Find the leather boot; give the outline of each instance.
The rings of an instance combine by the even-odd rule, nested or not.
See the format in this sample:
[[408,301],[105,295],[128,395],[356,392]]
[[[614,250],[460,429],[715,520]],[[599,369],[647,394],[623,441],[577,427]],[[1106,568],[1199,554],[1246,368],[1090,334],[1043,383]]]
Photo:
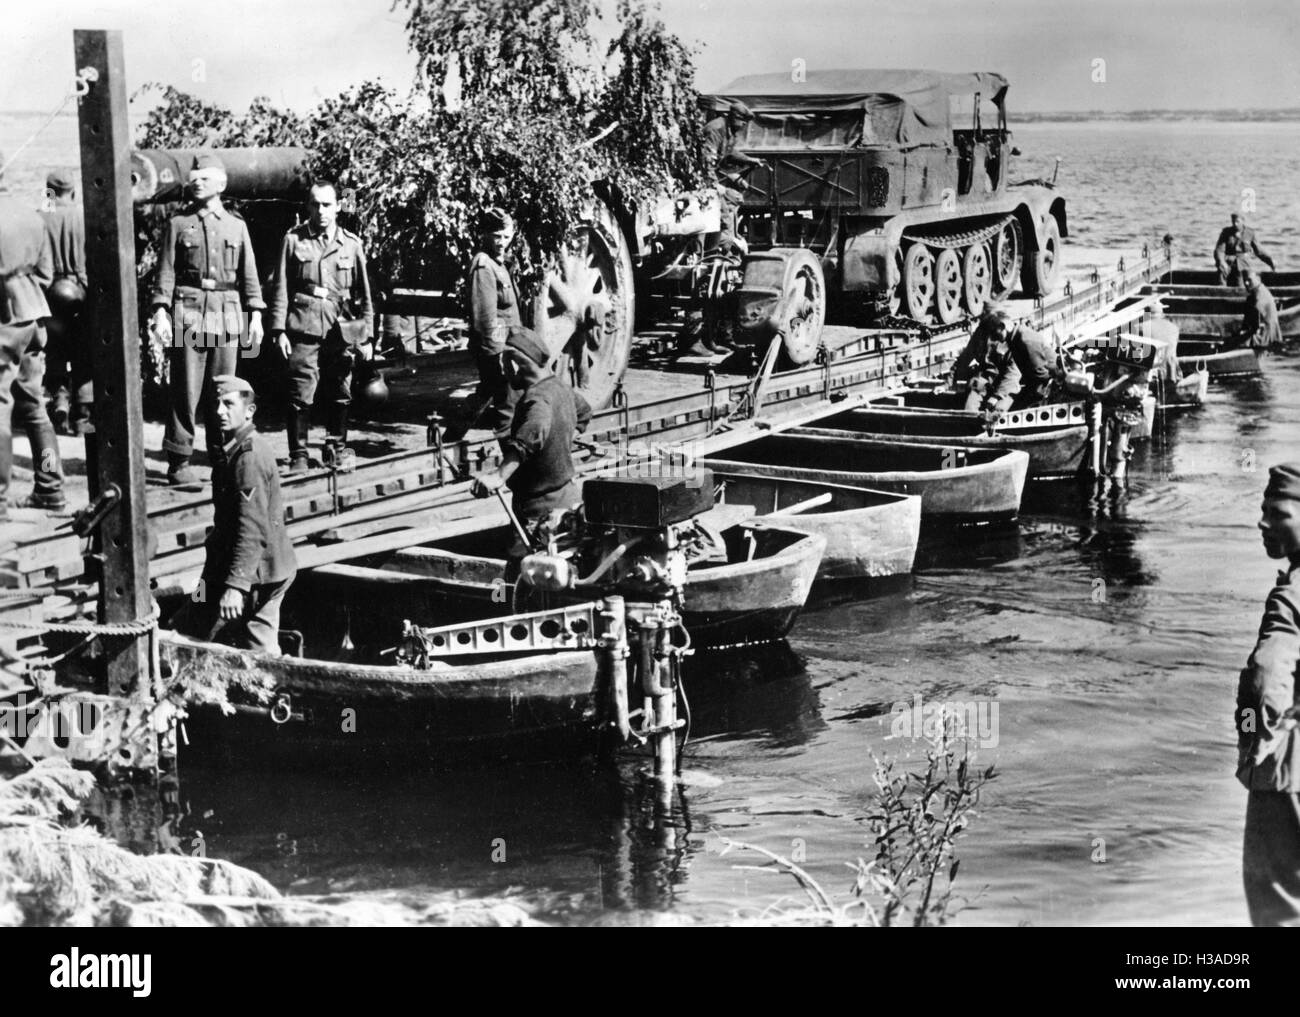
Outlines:
[[309,469],[308,443],[310,424],[310,409],[290,405],[286,411],[286,429],[290,458],[288,470],[289,474],[304,473]]
[[331,406],[327,417],[326,432],[326,439],[328,443],[342,445],[346,443],[349,412],[350,406],[345,403],[336,403]]

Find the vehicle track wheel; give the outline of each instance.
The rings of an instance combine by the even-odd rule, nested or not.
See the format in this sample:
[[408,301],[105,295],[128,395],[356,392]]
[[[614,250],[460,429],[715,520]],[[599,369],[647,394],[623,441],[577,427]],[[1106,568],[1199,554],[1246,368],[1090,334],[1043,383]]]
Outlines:
[[1014,219],[1008,221],[993,239],[991,257],[991,271],[992,275],[991,298],[995,300],[1005,299],[1017,284],[1021,273],[1021,250],[1019,225]]
[[966,310],[972,316],[979,316],[989,300],[992,289],[992,276],[990,256],[987,244],[977,243],[967,249],[963,260],[964,300]]
[[934,257],[925,245],[919,242],[911,244],[904,258],[903,273],[903,283],[904,299],[908,315],[918,322],[927,323],[932,320],[931,310],[935,296]]
[[1049,214],[1044,225],[1039,249],[1030,256],[1024,259],[1023,274],[1023,288],[1026,295],[1034,297],[1049,295],[1054,288],[1059,274],[1061,237],[1055,217]]
[[956,249],[946,248],[940,251],[934,265],[936,310],[940,323],[951,324],[960,319],[963,294],[962,265],[960,255]]
[[625,370],[632,342],[635,316],[634,272],[629,248],[618,222],[609,207],[597,199],[584,220],[568,236],[556,270],[549,275],[534,308],[535,328],[556,358],[553,371],[567,383],[582,391],[594,410],[606,406]]
[[898,282],[889,290],[886,305],[887,312],[890,317],[897,317],[903,309],[904,291],[902,279],[904,263],[902,248],[896,248],[894,252],[894,261]]
[[819,347],[826,314],[826,290],[823,270],[817,257],[809,250],[796,250],[786,260],[783,283],[785,312],[782,324],[784,354],[787,361],[795,367],[813,361]]

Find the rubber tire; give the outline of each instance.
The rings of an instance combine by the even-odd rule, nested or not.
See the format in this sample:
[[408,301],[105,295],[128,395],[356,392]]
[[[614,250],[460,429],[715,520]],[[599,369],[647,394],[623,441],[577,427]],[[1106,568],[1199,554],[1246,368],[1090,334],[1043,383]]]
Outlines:
[[1041,243],[1038,250],[1024,260],[1022,272],[1022,288],[1025,296],[1030,297],[1048,296],[1056,285],[1060,272],[1061,239],[1058,225],[1055,217],[1049,214],[1044,225]]
[[[1022,274],[1023,264],[1023,246],[1020,226],[1017,220],[1011,219],[993,239],[990,249],[991,300],[1000,301],[1008,297],[1015,288]],[[1010,262],[1004,274],[1000,274],[999,267],[1004,259]],[[1010,244],[1011,252],[1009,256],[1005,255],[1002,244]]]
[[796,332],[785,322],[782,331],[782,351],[785,362],[792,366],[801,366],[812,361],[816,356],[825,322],[827,303],[825,278],[821,263],[814,253],[806,249],[793,249],[780,252],[786,255],[783,283],[783,302],[788,316],[794,309],[793,303],[801,297],[811,301],[812,307],[802,327]]

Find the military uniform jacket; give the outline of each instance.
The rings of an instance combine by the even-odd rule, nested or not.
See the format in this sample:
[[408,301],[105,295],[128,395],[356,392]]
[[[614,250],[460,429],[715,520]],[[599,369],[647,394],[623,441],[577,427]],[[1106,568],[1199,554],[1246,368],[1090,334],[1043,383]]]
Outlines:
[[1242,334],[1252,347],[1262,348],[1281,345],[1283,340],[1275,299],[1269,290],[1261,283],[1253,290],[1247,291]]
[[986,401],[994,403],[1009,399],[1019,391],[1021,375],[1009,343],[994,341],[990,336],[990,331],[982,322],[976,328],[966,346],[954,363],[953,378],[955,382],[971,381],[974,389],[983,393]]
[[151,305],[172,307],[173,327],[186,333],[239,337],[247,332],[243,312],[264,309],[255,258],[246,223],[238,215],[218,204],[211,208],[196,209],[176,215],[170,220],[160,255],[156,286]]
[[1240,263],[1242,267],[1249,264],[1251,255],[1273,268],[1272,258],[1262,251],[1257,242],[1255,230],[1243,226],[1239,233],[1230,226],[1221,230],[1214,252],[1214,260],[1219,271],[1227,274],[1228,270]]
[[477,346],[486,354],[497,355],[504,351],[510,328],[521,324],[516,287],[507,269],[485,252],[478,252],[471,261],[469,272],[469,326],[471,346]]
[[1267,599],[1256,645],[1239,677],[1236,717],[1239,753],[1237,777],[1249,790],[1300,793],[1300,731],[1283,714],[1296,708],[1297,672],[1300,668],[1300,590],[1295,583],[1300,574],[1300,563],[1293,563],[1287,571],[1279,574],[1278,583]]
[[315,337],[325,337],[339,320],[363,320],[369,323],[368,335],[372,333],[374,313],[363,248],[360,237],[336,225],[331,236],[315,230],[305,222],[288,231],[284,239],[272,282],[270,330],[285,330]]
[[1051,389],[1054,369],[1057,363],[1057,354],[1054,345],[1040,333],[1021,326],[1009,338],[1009,346],[1020,376],[1020,386],[1025,389],[1032,389],[1041,397],[1045,397]]
[[506,483],[520,503],[527,502],[563,488],[576,475],[572,459],[572,444],[575,431],[584,430],[591,419],[591,408],[581,393],[569,387],[553,374],[529,386],[515,407],[509,436],[501,441],[503,452],[511,452],[522,462]]
[[202,576],[209,596],[218,596],[222,586],[247,591],[255,585],[279,583],[296,575],[296,558],[285,525],[280,484],[274,454],[250,423],[235,434],[218,452],[213,470],[214,527],[206,540],[206,561]]
[[84,289],[88,286],[85,255],[85,234],[84,215],[80,206],[73,204],[56,204],[50,210],[41,212],[51,247],[54,274],[56,278],[67,277],[75,279]]
[[38,213],[0,188],[0,325],[29,322],[48,317],[51,313],[43,292],[54,279],[51,253],[43,221]]

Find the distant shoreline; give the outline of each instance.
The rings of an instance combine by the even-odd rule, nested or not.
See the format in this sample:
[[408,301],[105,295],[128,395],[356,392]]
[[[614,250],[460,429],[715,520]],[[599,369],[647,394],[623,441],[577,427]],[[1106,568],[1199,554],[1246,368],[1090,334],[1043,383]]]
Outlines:
[[[1125,122],[1175,122],[1272,123],[1300,123],[1300,107],[1278,109],[1143,110],[1115,112],[1097,111],[1075,112],[1052,112],[1011,110],[1007,116],[1011,124]],[[0,117],[47,117],[49,110],[0,110]],[[148,114],[146,110],[129,112],[130,119],[141,119]],[[75,117],[75,110],[63,110],[55,119]]]

